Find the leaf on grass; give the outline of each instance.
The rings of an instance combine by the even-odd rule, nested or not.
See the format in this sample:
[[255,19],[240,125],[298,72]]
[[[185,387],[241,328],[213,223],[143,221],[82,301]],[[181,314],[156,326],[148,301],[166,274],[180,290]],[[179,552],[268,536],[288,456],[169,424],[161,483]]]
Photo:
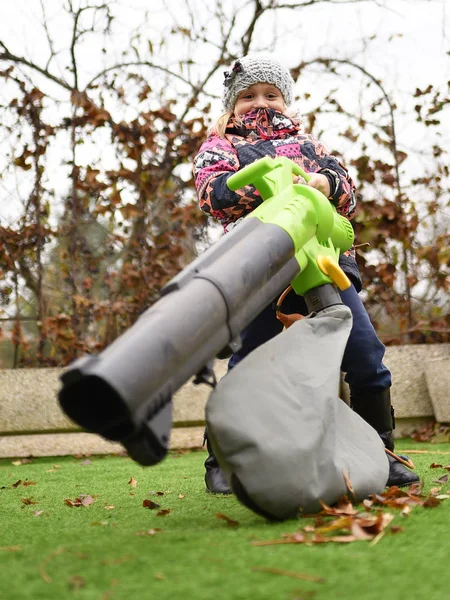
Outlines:
[[68,578],[68,583],[70,588],[75,591],[83,588],[86,586],[86,582],[84,578],[79,575],[75,575]]
[[39,503],[37,501],[33,501],[32,498],[21,498],[21,502],[25,505],[34,505]]
[[157,533],[162,532],[162,529],[158,528],[153,528],[145,531],[140,531],[136,532],[136,535],[143,536],[152,536],[156,534]]
[[320,500],[320,503],[323,509],[320,514],[325,515],[354,515],[358,512],[353,506],[347,496],[343,496],[338,502],[336,506],[330,507]]
[[443,483],[447,483],[449,479],[449,475],[447,474],[446,474],[437,479],[438,480],[433,480],[433,482],[443,484]]
[[136,556],[126,555],[125,556],[114,559],[103,560],[99,563],[102,565],[110,565],[121,564],[126,562],[130,560],[134,560]]
[[14,461],[13,460],[11,464],[15,466],[19,466],[24,464],[28,464],[32,463],[32,460],[27,458],[23,458],[19,459]]
[[38,510],[33,513],[33,514],[34,517],[38,517],[45,512],[42,510]]
[[145,499],[142,504],[143,507],[152,510],[159,508],[160,508],[160,505],[156,503],[151,500],[147,499]]
[[436,497],[429,496],[424,502],[422,505],[423,506],[428,508],[432,508],[437,506],[440,505],[441,501]]
[[156,492],[156,495],[159,496],[163,496],[164,494],[164,492],[160,491]]
[[325,578],[299,572],[284,570],[284,569],[265,567],[252,567],[252,571],[257,572],[263,572],[277,575],[281,575],[306,581],[310,581],[319,583],[323,583],[326,581]]
[[131,476],[128,482],[128,483],[131,487],[136,488],[137,485],[137,481],[132,477]]
[[108,510],[112,510],[116,507],[113,505],[106,505],[105,504],[104,509]]
[[156,516],[165,516],[169,514],[173,510],[170,508],[166,509],[163,509],[158,512]]
[[17,488],[22,482],[22,481],[20,478],[19,480],[15,482],[15,483],[10,486],[13,488]]
[[186,495],[180,494],[178,496],[179,499],[183,499],[185,496]]
[[400,526],[394,526],[394,525],[390,527],[390,531],[394,534],[405,531],[404,530],[404,528]]
[[73,500],[69,499],[65,499],[64,502],[67,505],[71,507],[87,506],[93,503],[94,501],[93,497],[89,495],[79,494],[81,495]]
[[226,521],[227,525],[228,525],[231,527],[236,527],[240,525],[240,523],[239,522],[232,519],[226,515],[221,513],[217,513],[216,516],[216,518],[221,519]]

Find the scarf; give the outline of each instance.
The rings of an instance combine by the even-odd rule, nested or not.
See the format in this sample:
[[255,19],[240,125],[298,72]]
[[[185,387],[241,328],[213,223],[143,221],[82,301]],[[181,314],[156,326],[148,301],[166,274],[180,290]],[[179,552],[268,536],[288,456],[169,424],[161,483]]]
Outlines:
[[261,108],[253,110],[238,117],[234,116],[231,118],[227,126],[226,132],[244,137],[267,139],[281,139],[298,134],[301,128],[299,120],[292,119],[280,112],[270,109]]

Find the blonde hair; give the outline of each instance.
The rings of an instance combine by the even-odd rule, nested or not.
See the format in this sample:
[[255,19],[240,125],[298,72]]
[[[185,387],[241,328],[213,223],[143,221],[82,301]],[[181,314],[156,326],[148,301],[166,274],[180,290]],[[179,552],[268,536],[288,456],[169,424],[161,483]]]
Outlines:
[[[225,140],[226,129],[229,122],[232,117],[236,125],[242,125],[243,122],[239,115],[234,115],[234,112],[230,110],[221,115],[213,126],[208,130],[208,135],[216,135]],[[298,112],[298,110],[294,109],[288,109],[282,113],[292,119],[297,125],[302,125],[302,119]]]
[[233,111],[230,110],[221,115],[216,122],[211,128],[208,133],[209,136],[213,134],[217,135],[223,139],[225,138],[226,128],[230,120],[234,115]]

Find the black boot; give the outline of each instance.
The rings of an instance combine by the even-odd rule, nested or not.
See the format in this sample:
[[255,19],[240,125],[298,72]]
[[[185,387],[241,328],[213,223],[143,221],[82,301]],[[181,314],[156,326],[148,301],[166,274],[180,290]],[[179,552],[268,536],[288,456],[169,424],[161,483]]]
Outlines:
[[212,494],[231,494],[232,491],[226,480],[223,472],[214,454],[210,443],[207,436],[207,431],[205,428],[204,438],[204,442],[207,446],[208,456],[204,463],[206,469],[205,480],[207,491]]
[[[351,387],[350,394],[350,400],[351,408],[357,413],[378,432],[386,448],[392,452],[394,451],[393,429],[395,428],[394,410],[391,404],[390,393],[390,389],[375,390],[355,388]],[[389,465],[389,477],[386,486],[393,486],[404,487],[420,481],[419,477],[405,466],[389,454],[387,454]]]

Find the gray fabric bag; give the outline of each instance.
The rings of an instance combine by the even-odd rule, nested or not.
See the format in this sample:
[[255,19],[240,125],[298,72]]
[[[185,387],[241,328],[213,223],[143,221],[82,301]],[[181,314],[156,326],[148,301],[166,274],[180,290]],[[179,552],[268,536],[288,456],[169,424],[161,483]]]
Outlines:
[[237,498],[253,511],[270,519],[280,520],[294,517],[300,513],[314,513],[321,510],[320,500],[330,506],[349,492],[345,477],[350,481],[357,501],[383,490],[388,478],[389,467],[383,444],[376,431],[339,399],[340,364],[352,324],[351,310],[342,305],[327,308],[313,317],[306,317],[251,353],[223,378],[209,397],[206,408],[208,436],[220,464]]

